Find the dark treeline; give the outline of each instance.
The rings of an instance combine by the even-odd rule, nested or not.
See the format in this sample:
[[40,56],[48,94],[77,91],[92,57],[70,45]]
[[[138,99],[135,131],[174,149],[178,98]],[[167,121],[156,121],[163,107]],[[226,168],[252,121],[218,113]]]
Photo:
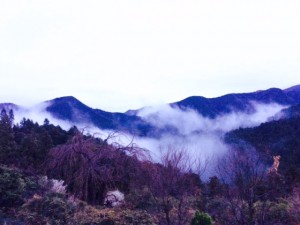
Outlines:
[[0,125],[0,163],[16,166],[16,167],[28,170],[30,169],[38,171],[42,169],[42,166],[49,151],[52,147],[66,143],[68,139],[78,131],[76,127],[71,128],[68,132],[57,126],[51,125],[47,119],[45,119],[44,124],[40,126],[38,123],[35,123],[31,120],[24,118],[19,124],[13,125],[14,119],[14,115],[12,111],[6,112],[4,108],[1,112]]
[[280,165],[280,171],[283,176],[290,178],[290,185],[291,187],[295,184],[300,182],[300,117],[292,117],[292,118],[277,120],[279,121],[273,121],[261,124],[260,126],[252,128],[240,129],[228,133],[226,137],[227,141],[233,145],[240,146],[251,145],[259,152],[266,163],[271,165],[272,161],[272,156],[279,155],[281,156]]
[[[286,137],[282,133],[273,140],[265,135],[261,140],[257,139],[260,131],[238,130],[228,135],[227,139],[232,143],[232,148],[228,154],[220,160],[216,174],[205,181],[200,178],[206,166],[186,153],[186,149],[178,149],[174,145],[163,153],[159,163],[154,163],[146,150],[140,148],[133,143],[123,146],[114,141],[115,133],[103,139],[86,134],[74,127],[67,131],[53,125],[46,118],[43,125],[24,118],[19,124],[14,124],[14,112],[2,110],[0,121],[0,224],[98,224],[102,225],[133,224],[185,225],[189,224],[250,225],[288,224],[295,225],[300,223],[300,190],[297,160],[289,159],[295,152],[289,148],[290,141],[297,141],[299,137],[294,134],[292,128],[284,128],[295,135]],[[255,152],[250,144],[259,149],[269,148],[269,155],[278,154],[282,155],[282,164],[286,159],[289,164],[284,166],[277,171],[268,172],[268,166],[272,166],[272,161],[266,159],[265,155]],[[277,142],[283,143],[287,150],[283,152],[276,151]],[[288,173],[291,167],[295,168],[293,180]]]

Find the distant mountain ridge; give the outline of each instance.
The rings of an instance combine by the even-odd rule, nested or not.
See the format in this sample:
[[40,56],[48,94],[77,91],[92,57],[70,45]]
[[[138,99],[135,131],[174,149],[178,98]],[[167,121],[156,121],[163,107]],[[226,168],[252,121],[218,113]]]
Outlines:
[[11,110],[15,111],[21,108],[21,106],[19,106],[13,103],[0,103],[0,110],[5,109],[7,111]]
[[243,112],[247,112],[251,113],[254,109],[252,103],[254,102],[258,103],[265,104],[275,103],[283,105],[291,105],[300,104],[300,88],[294,89],[289,89],[283,90],[276,88],[272,88],[267,90],[248,93],[228,94],[220,97],[214,98],[207,98],[196,96],[189,97],[181,101],[170,104],[179,108],[183,110],[188,109],[192,109],[196,111],[204,116],[208,117],[213,118],[221,114],[225,114],[229,113],[233,111]]
[[[161,132],[173,130],[172,128],[158,129],[139,116],[139,112],[143,109],[135,110],[130,110],[125,113],[121,113],[109,112],[98,109],[94,109],[81,102],[72,96],[56,98],[45,102],[46,104],[45,110],[55,118],[67,121],[76,124],[88,124],[93,125],[101,129],[124,131],[139,136],[155,136]],[[178,108],[184,111],[187,110],[193,110],[205,117],[212,118],[233,112],[239,112],[250,113],[254,112],[253,102],[257,103],[266,104],[275,103],[288,106],[296,107],[293,111],[293,115],[297,115],[298,110],[296,106],[300,104],[300,84],[287,89],[283,90],[276,88],[272,88],[265,90],[247,93],[238,93],[228,94],[220,97],[212,98],[207,98],[200,96],[192,96],[177,102],[171,103],[169,105],[174,108]],[[0,108],[17,110],[23,107],[10,103],[0,104]]]
[[[177,102],[171,103],[170,104],[171,107],[176,107],[182,110],[187,110],[191,109],[194,110],[205,117],[214,118],[220,115],[230,113],[234,111],[237,112],[243,112],[250,113],[254,111],[253,102],[264,104],[276,103],[283,105],[293,105],[300,104],[300,85],[298,85],[284,90],[277,88],[270,88],[270,89],[247,93],[234,93],[214,98],[207,98],[200,96],[192,96]],[[141,109],[137,110],[130,110],[125,113],[132,115],[138,115]]]
[[46,102],[48,106],[46,107],[46,111],[50,113],[55,117],[59,119],[66,120],[70,122],[75,122],[88,123],[92,124],[101,129],[114,130],[124,131],[141,136],[147,135],[155,129],[139,117],[134,115],[129,115],[122,113],[114,113],[108,112],[98,109],[94,109],[89,107],[81,102],[75,98],[71,96],[67,96],[54,99]]
[[284,90],[284,92],[299,92],[300,90],[300,85],[296,85],[294,86],[293,86]]

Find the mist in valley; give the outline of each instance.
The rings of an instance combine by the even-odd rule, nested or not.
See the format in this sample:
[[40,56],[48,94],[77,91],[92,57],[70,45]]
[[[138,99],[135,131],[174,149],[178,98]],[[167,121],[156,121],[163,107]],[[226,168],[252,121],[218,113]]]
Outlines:
[[40,124],[44,123],[45,117],[49,120],[51,124],[57,125],[66,130],[70,129],[74,124],[78,129],[87,133],[104,139],[110,135],[114,137],[109,141],[119,143],[125,146],[132,143],[148,151],[153,161],[159,162],[162,154],[170,149],[177,150],[185,150],[191,159],[199,159],[203,166],[205,166],[205,176],[214,174],[216,162],[226,154],[230,148],[224,141],[224,135],[228,132],[239,128],[254,127],[269,120],[283,109],[287,107],[277,104],[261,104],[252,102],[253,109],[251,113],[239,112],[233,112],[229,114],[220,115],[213,119],[204,117],[192,109],[183,110],[169,105],[164,105],[145,108],[138,112],[138,116],[150,124],[161,129],[168,127],[177,132],[164,132],[158,138],[133,136],[130,134],[109,130],[102,130],[96,127],[92,123],[88,123],[89,119],[87,117],[84,121],[73,123],[69,121],[61,120],[54,117],[46,111],[47,103],[39,104],[27,109],[21,108],[15,112],[15,123],[20,123],[23,118],[28,118]]

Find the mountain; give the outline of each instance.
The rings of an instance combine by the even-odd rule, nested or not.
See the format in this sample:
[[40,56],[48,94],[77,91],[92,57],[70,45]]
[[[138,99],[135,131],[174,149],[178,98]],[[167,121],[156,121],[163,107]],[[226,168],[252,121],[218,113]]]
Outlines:
[[287,90],[283,90],[276,88],[271,88],[271,89],[249,93],[232,94],[228,94],[220,97],[214,98],[206,98],[197,96],[193,96],[185,99],[181,101],[170,104],[183,110],[192,109],[205,116],[210,118],[214,118],[219,115],[228,113],[233,112],[248,112],[250,113],[254,111],[253,102],[265,104],[275,103],[283,105],[294,105],[300,103],[300,89],[296,89],[292,91]]
[[151,132],[155,133],[155,129],[139,117],[134,115],[127,115],[123,113],[116,113],[108,112],[98,109],[94,109],[89,107],[78,100],[71,96],[54,99],[46,102],[47,104],[46,111],[50,113],[53,116],[59,119],[64,120],[75,123],[77,122],[90,125],[90,124],[102,129],[115,130],[127,132],[141,136],[147,135],[151,136]]
[[300,85],[296,85],[294,86],[293,86],[284,90],[284,92],[287,92],[285,93],[290,92],[300,92]]
[[[220,115],[227,114],[233,112],[243,112],[250,113],[254,111],[254,107],[253,102],[257,103],[266,104],[275,103],[283,105],[291,105],[300,104],[300,85],[287,89],[283,90],[276,88],[271,88],[267,90],[253,92],[247,93],[238,93],[228,94],[220,97],[212,98],[207,98],[200,96],[192,96],[177,102],[171,103],[170,102],[170,106],[184,110],[190,109],[194,110],[205,117],[214,118]],[[137,110],[129,110],[125,113],[131,115],[138,115],[142,108]]]
[[282,110],[271,118],[271,120],[288,119],[298,117],[300,117],[300,104],[296,104],[298,105],[293,105],[287,108]]
[[0,110],[5,109],[7,112],[11,110],[16,111],[20,110],[22,107],[12,103],[0,103]]
[[[155,127],[149,123],[143,118],[139,116],[139,112],[143,109],[135,110],[130,110],[125,113],[111,112],[104,111],[99,109],[95,109],[88,106],[71,96],[66,96],[47,101],[45,110],[54,117],[63,120],[76,124],[84,124],[96,126],[101,129],[114,130],[128,132],[135,135],[142,136],[155,136],[159,135],[163,132],[171,132],[176,133],[176,129],[172,127],[159,128]],[[212,98],[207,98],[200,96],[192,96],[177,102],[168,104],[172,107],[178,108],[184,111],[190,109],[194,110],[205,117],[212,118],[233,112],[241,112],[252,113],[255,109],[253,103],[257,103],[266,104],[275,103],[288,106],[295,106],[300,104],[300,84],[284,90],[276,88],[248,93],[238,93],[228,94],[220,97]],[[0,104],[0,108],[11,109],[15,111],[23,107],[15,105],[12,103]],[[283,115],[287,115],[289,111],[283,112]]]

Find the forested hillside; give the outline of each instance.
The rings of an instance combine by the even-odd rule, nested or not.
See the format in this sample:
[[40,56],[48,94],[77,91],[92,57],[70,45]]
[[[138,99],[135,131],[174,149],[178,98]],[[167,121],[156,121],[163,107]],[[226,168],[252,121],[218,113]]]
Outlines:
[[249,145],[253,146],[262,156],[267,163],[272,163],[272,156],[277,155],[281,155],[280,166],[280,172],[288,176],[292,176],[300,182],[300,117],[295,116],[288,119],[282,119],[277,121],[273,121],[262,124],[258,127],[252,128],[241,129],[230,132],[227,136],[227,141],[238,146]]
[[[153,161],[146,150],[140,148],[133,143],[123,146],[114,141],[115,133],[103,138],[91,136],[74,127],[67,131],[53,125],[46,118],[42,126],[27,119],[23,119],[20,124],[13,124],[14,116],[13,111],[2,110],[0,122],[0,224],[98,224],[103,225],[132,224],[136,225],[147,224],[173,225],[202,224],[243,225],[300,224],[300,189],[297,158],[297,136],[299,121],[279,121],[274,123],[275,134],[266,133],[259,140],[258,135],[263,126],[265,132],[270,132],[268,123],[254,129],[238,130],[229,134],[228,138],[233,144],[228,153],[218,162],[217,171],[206,180],[201,179],[206,165],[188,154],[185,149],[172,146],[163,153],[158,161]],[[248,147],[250,142],[258,149],[269,149],[263,153],[282,155],[282,164],[277,171],[268,170],[273,161],[268,162],[252,148]],[[287,159],[290,165],[296,168],[295,173],[287,175],[290,168],[283,163]],[[295,132],[289,136],[282,131]],[[281,152],[282,146],[287,150]]]

